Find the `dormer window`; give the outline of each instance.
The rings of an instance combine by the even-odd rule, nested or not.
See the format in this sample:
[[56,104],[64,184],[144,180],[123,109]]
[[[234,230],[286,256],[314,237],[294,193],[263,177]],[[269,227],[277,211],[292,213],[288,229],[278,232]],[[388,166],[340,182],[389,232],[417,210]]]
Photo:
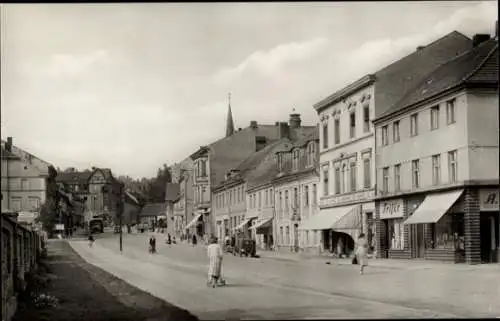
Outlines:
[[300,151],[297,149],[293,151],[293,160],[292,165],[294,171],[298,170],[299,166],[299,161]]

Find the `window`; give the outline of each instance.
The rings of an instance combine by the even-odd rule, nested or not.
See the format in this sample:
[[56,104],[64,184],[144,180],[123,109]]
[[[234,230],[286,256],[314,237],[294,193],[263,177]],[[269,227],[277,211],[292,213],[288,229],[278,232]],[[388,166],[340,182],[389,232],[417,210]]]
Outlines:
[[341,190],[340,191],[341,187],[340,180],[341,182],[340,168],[337,167],[335,170],[335,194],[340,194]]
[[356,162],[352,162],[350,165],[350,183],[351,191],[356,191],[357,178],[356,171],[357,171]]
[[419,160],[413,160],[412,163],[412,184],[413,188],[419,188],[420,184],[419,183]]
[[277,161],[278,171],[281,172],[283,171],[283,155],[280,153],[278,153],[277,156]]
[[399,127],[400,123],[399,121],[395,121],[393,124],[393,142],[395,143],[400,141],[400,131]]
[[447,124],[451,124],[455,123],[455,101],[457,100],[453,99],[446,102],[446,110]]
[[346,176],[347,168],[345,164],[342,166],[341,181],[341,192],[344,193],[346,192]]
[[283,213],[283,208],[282,197],[282,193],[280,190],[279,195],[279,209],[280,213]]
[[324,124],[323,125],[323,149],[327,149],[328,147],[328,124],[326,123]]
[[309,144],[308,149],[308,155],[307,160],[308,166],[312,166],[314,164],[316,151],[315,150],[315,143],[313,142]]
[[289,199],[288,190],[286,190],[285,193],[285,214],[288,214],[289,212]]
[[394,166],[394,188],[396,192],[400,191],[401,187],[401,179],[400,174],[401,168],[401,164],[398,164]]
[[304,206],[309,206],[309,186],[306,185],[304,188]]
[[298,170],[299,160],[299,150],[297,149],[293,151],[293,170]]
[[280,242],[282,246],[284,243],[284,236],[283,227],[280,227]]
[[29,180],[27,179],[22,179],[21,182],[21,189],[24,191],[26,191],[30,189],[30,187]]
[[390,249],[393,250],[403,250],[405,246],[404,239],[404,219],[389,219],[388,221],[387,219],[390,241]]
[[433,184],[436,185],[440,184],[440,175],[441,177],[440,166],[441,161],[440,159],[440,155],[433,155],[432,158],[432,176]]
[[370,117],[369,112],[370,112],[368,104],[363,107],[363,129],[365,133],[369,132],[370,130]]
[[382,127],[382,146],[384,146],[388,145],[388,127],[387,125]]
[[439,106],[435,106],[431,108],[431,130],[434,130],[439,128]]
[[39,206],[40,199],[35,197],[29,197],[28,202],[29,200],[29,209],[37,209]]
[[270,195],[271,205],[274,205],[274,197],[273,190],[271,187],[270,191]]
[[329,186],[329,172],[328,168],[325,168],[323,171],[323,195],[325,196],[329,195],[328,184]]
[[354,138],[356,135],[356,114],[354,111],[350,113],[350,138]]
[[465,241],[464,232],[465,231],[464,226],[463,214],[446,214],[435,224],[433,224],[433,242],[432,247],[439,249],[449,249],[466,250],[464,245]]
[[382,191],[385,193],[389,192],[389,167],[384,167],[382,170]]
[[340,142],[340,121],[338,118],[334,120],[334,140],[335,144],[339,144]]
[[312,199],[312,203],[313,205],[317,205],[317,185],[315,184],[313,184]]
[[294,189],[294,208],[298,208],[299,206],[298,188],[296,186]]
[[410,116],[410,134],[411,136],[415,136],[418,135],[418,114],[414,114]]
[[265,205],[267,206],[269,202],[269,190],[266,190],[265,193]]
[[364,187],[365,189],[369,189],[371,186],[371,160],[368,158],[367,158],[363,160],[363,164],[364,170],[363,169],[364,175]]
[[449,177],[449,181],[452,182],[456,182],[458,178],[457,158],[457,151],[456,150],[448,152],[448,161]]
[[261,191],[259,191],[258,194],[258,208],[261,208],[262,206],[262,198]]

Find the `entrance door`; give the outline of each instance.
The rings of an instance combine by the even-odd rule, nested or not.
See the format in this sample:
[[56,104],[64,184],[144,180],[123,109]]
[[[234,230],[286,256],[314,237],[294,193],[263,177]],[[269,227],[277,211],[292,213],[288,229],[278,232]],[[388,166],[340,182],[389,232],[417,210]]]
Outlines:
[[497,248],[499,241],[499,230],[498,213],[481,213],[480,222],[480,230],[481,252],[481,260],[483,263],[498,262]]
[[299,237],[298,228],[298,224],[294,224],[294,248],[296,252],[299,250]]
[[424,225],[422,224],[415,224],[413,228],[413,248],[415,252],[416,256],[416,258],[424,258],[425,256],[425,248],[424,229]]

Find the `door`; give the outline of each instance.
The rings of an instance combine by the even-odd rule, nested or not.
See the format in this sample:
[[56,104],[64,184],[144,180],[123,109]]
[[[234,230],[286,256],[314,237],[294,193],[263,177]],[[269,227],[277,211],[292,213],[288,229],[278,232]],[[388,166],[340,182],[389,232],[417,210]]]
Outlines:
[[424,258],[425,256],[425,248],[424,229],[424,224],[416,224],[416,258]]
[[498,215],[494,215],[497,213],[481,213],[480,222],[480,230],[481,252],[481,261],[484,263],[497,262],[498,260],[497,254],[498,234]]

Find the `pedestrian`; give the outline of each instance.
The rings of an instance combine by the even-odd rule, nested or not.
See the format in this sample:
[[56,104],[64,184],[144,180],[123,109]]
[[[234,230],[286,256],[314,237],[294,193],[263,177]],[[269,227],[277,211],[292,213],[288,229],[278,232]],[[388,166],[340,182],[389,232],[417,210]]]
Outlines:
[[171,245],[172,242],[170,232],[167,236],[167,242],[165,242],[169,245]]
[[212,237],[210,241],[210,245],[208,245],[207,250],[207,255],[209,260],[208,277],[208,284],[212,284],[216,288],[218,280],[222,281],[221,276],[222,261],[223,255],[222,248],[218,243],[216,237]]
[[93,237],[92,233],[89,233],[88,239],[89,243],[89,247],[92,247],[95,241],[94,236]]
[[155,253],[156,251],[156,239],[154,235],[150,237],[149,242],[149,252],[151,253]]
[[197,245],[197,239],[195,234],[193,234],[192,241],[193,247]]
[[364,233],[361,233],[358,238],[357,242],[356,243],[356,250],[355,254],[357,258],[357,261],[360,266],[360,274],[364,274],[364,267],[367,266],[367,258],[368,244]]
[[176,238],[177,237],[173,236],[172,243],[175,244],[176,244]]

